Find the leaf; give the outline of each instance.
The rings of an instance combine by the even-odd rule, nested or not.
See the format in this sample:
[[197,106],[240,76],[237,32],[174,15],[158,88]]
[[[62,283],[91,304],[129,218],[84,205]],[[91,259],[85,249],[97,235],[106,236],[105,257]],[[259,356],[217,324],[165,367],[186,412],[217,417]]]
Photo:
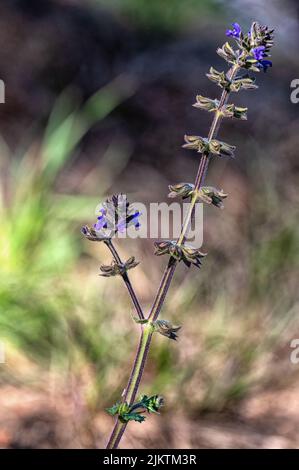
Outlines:
[[144,421],[145,421],[145,417],[140,414],[136,412],[132,412],[130,413],[126,413],[122,415],[121,416],[122,419],[127,422],[130,421],[135,421],[140,423]]
[[148,323],[148,319],[141,319],[138,317],[133,317],[134,321],[139,324],[144,324]]
[[146,409],[149,413],[158,413],[159,409],[163,406],[164,402],[164,400],[162,396],[158,395],[154,395],[150,397],[146,395],[142,395],[140,398],[140,405]]
[[107,413],[111,415],[112,416],[116,416],[114,415],[118,414],[121,403],[119,402],[117,403],[112,406],[108,408],[106,408]]

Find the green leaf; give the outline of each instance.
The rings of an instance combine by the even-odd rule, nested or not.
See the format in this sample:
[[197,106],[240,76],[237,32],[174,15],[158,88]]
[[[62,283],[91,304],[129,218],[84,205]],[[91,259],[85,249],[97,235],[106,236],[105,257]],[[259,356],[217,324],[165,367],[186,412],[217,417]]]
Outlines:
[[129,421],[135,421],[140,423],[144,421],[145,421],[145,417],[140,414],[136,412],[131,412],[133,413],[127,413],[122,415],[121,417],[124,421],[128,422]]
[[114,415],[118,414],[121,403],[119,402],[117,403],[112,406],[108,408],[106,408],[106,411],[112,416],[116,416]]
[[133,320],[138,324],[146,324],[148,323],[148,319],[139,319],[139,317],[135,317],[134,315]]
[[140,406],[144,408],[150,413],[158,413],[159,409],[163,406],[164,400],[162,399],[164,398],[159,395],[154,395],[150,397],[146,395],[142,395],[140,398]]

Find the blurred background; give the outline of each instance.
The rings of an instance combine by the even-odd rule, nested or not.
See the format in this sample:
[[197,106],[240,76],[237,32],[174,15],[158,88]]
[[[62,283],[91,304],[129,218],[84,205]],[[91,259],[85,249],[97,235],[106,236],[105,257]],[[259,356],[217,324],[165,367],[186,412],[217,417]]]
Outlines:
[[[0,338],[5,350],[5,363],[0,365],[0,446],[4,448],[83,448],[104,447],[114,421],[103,410],[118,400],[126,383],[140,334],[129,316],[134,311],[120,278],[106,279],[98,277],[100,263],[111,261],[104,246],[86,241],[80,234],[81,224],[93,222],[95,206],[110,193],[126,192],[131,201],[148,202],[167,201],[168,184],[194,180],[198,159],[196,153],[181,149],[184,133],[207,135],[212,116],[192,108],[196,93],[217,98],[221,91],[204,76],[211,65],[222,71],[227,66],[214,51],[226,41],[225,30],[236,20],[247,30],[254,19],[276,29],[276,44],[272,52],[273,68],[257,76],[259,89],[232,96],[234,102],[249,107],[248,121],[223,121],[219,137],[238,147],[235,161],[214,160],[206,182],[229,192],[224,211],[205,206],[204,249],[209,253],[200,272],[179,266],[162,317],[184,326],[177,344],[159,335],[155,336],[140,392],[164,394],[166,403],[161,416],[150,416],[144,424],[130,423],[122,447],[173,448],[283,448],[299,446],[299,366],[290,362],[290,342],[299,336],[298,299],[298,105],[290,103],[290,81],[299,77],[298,34],[298,3],[294,0],[251,1],[189,0],[2,0],[0,7],[0,77],[6,84],[6,103],[0,105],[0,212],[2,223],[0,234]],[[153,240],[125,240],[117,243],[122,258],[134,255],[142,264],[129,273],[146,313],[156,292],[166,259],[153,257]]]

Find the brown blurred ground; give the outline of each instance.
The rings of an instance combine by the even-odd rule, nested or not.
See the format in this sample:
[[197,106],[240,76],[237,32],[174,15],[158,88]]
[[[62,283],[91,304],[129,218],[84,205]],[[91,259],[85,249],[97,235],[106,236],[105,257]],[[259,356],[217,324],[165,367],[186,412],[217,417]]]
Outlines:
[[[122,443],[123,448],[162,448],[166,449],[187,448],[265,448],[276,449],[299,448],[299,420],[298,416],[299,398],[299,387],[297,383],[285,390],[267,390],[248,397],[238,406],[233,415],[204,415],[197,419],[178,413],[166,419],[162,416],[154,417],[140,426],[136,423],[129,426]],[[0,425],[2,430],[0,436],[0,446],[7,448],[82,448],[104,447],[111,428],[111,419],[104,413],[100,413],[91,420],[88,416],[82,417],[67,394],[51,396],[41,392],[34,393],[30,390],[5,387],[1,391],[1,400]],[[85,426],[89,420],[89,427]]]

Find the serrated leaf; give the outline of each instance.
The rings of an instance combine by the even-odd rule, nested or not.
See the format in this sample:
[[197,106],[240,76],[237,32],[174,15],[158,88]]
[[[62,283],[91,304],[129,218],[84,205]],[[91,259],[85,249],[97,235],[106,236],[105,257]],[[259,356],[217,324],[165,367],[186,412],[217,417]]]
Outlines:
[[136,412],[131,412],[133,413],[126,413],[121,416],[122,419],[127,422],[130,421],[135,421],[140,423],[144,421],[145,421],[145,417],[140,414]]

